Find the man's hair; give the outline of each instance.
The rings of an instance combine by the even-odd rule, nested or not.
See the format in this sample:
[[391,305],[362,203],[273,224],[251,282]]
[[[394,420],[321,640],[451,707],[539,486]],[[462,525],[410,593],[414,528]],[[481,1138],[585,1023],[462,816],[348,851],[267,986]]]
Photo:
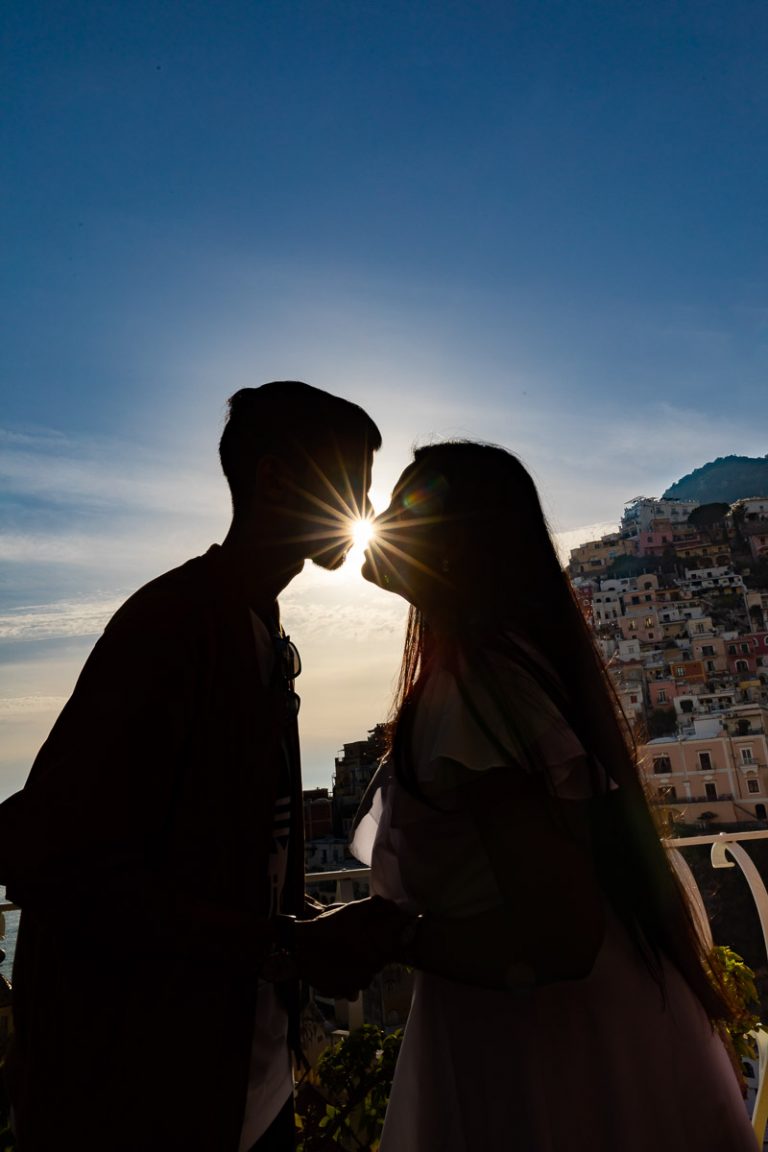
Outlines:
[[376,451],[381,445],[381,434],[372,419],[357,405],[300,381],[273,381],[256,388],[243,388],[229,398],[227,418],[219,446],[221,464],[231,490],[234,511],[243,507],[251,494],[257,461],[265,455],[274,454],[304,465],[308,458],[318,462],[328,458],[330,453],[345,455]]

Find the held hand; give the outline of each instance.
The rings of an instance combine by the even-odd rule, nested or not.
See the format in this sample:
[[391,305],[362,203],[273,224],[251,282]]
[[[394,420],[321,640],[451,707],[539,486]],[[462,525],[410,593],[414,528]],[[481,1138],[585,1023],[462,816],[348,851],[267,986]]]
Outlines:
[[368,986],[376,972],[397,955],[401,935],[413,918],[391,902],[375,896],[348,904],[296,925],[296,958],[299,975],[323,994],[354,1000],[359,990]]

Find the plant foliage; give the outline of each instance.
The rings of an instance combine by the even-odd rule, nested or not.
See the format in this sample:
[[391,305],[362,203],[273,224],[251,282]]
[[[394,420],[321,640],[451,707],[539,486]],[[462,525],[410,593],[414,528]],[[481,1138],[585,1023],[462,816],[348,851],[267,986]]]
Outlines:
[[753,1059],[757,1057],[756,1041],[750,1033],[765,1030],[755,1010],[759,1007],[759,999],[755,983],[754,972],[737,953],[727,946],[715,946],[712,954],[713,964],[722,975],[723,981],[736,1010],[734,1018],[731,1022],[725,1024],[725,1028],[731,1039],[735,1052],[740,1058]]
[[366,1024],[326,1050],[317,1063],[315,1075],[320,1091],[312,1096],[299,1094],[300,1103],[297,1118],[299,1152],[322,1152],[327,1149],[374,1152],[378,1147],[395,1066],[402,1038],[402,1029],[387,1035],[377,1026]]

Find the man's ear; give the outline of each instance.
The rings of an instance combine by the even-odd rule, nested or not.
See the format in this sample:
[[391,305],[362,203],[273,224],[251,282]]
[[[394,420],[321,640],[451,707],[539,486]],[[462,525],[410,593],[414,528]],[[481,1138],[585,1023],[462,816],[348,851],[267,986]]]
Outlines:
[[286,460],[276,455],[265,455],[260,458],[256,467],[256,483],[257,489],[265,500],[273,503],[284,504],[288,501],[289,495],[295,491],[296,484],[293,470]]

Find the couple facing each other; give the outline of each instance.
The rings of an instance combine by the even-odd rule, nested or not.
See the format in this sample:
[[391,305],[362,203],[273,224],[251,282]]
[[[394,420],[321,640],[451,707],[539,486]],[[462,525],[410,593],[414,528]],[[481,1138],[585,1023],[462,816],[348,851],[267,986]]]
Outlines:
[[0,880],[22,909],[14,972],[15,1039],[7,1071],[19,1152],[75,1148],[83,1152],[284,1152],[294,1146],[291,1053],[297,1049],[299,980],[329,994],[353,996],[390,959],[416,968],[415,990],[380,1147],[387,1152],[475,1152],[511,1148],[527,1152],[743,1152],[756,1147],[733,1070],[713,1023],[731,1011],[699,944],[687,903],[658,839],[603,666],[556,557],[533,483],[519,461],[501,448],[458,441],[417,450],[377,523],[362,575],[411,604],[389,756],[374,778],[358,819],[352,850],[372,867],[372,897],[326,912],[304,895],[296,650],[280,626],[277,598],[308,558],[331,570],[344,562],[355,519],[369,514],[368,489],[379,430],[359,406],[290,380],[239,391],[231,399],[219,454],[232,493],[233,521],[224,542],[138,590],[109,621],[21,791],[0,805]]

